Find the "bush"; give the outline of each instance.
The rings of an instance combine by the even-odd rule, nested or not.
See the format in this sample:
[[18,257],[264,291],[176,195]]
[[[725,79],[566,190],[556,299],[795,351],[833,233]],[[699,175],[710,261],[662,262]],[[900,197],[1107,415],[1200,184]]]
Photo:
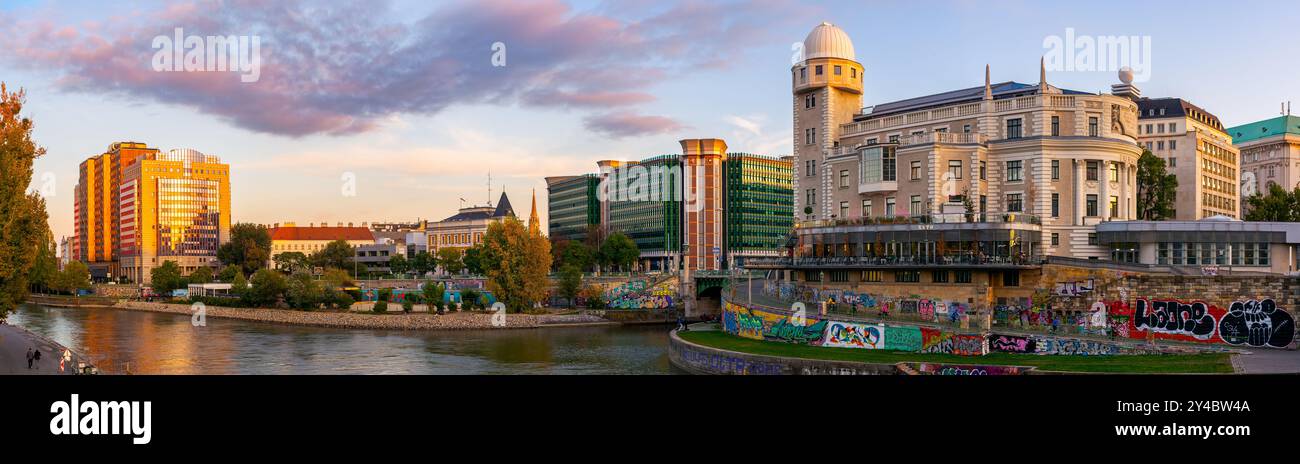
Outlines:
[[379,300],[373,305],[372,311],[376,313],[387,313],[387,301],[383,300]]
[[463,305],[463,309],[472,310],[477,307],[481,307],[480,300],[480,294],[475,290],[471,289],[461,290],[461,294]]
[[411,298],[404,298],[402,305],[402,309],[404,313],[408,314],[412,312],[413,306],[414,304]]
[[378,290],[377,300],[386,302],[391,301],[392,293],[392,289],[386,288],[382,288]]

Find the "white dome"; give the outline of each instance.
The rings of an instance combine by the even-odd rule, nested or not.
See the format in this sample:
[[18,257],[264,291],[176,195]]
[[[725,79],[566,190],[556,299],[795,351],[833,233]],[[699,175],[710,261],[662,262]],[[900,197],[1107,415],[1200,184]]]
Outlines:
[[828,22],[823,22],[812,30],[804,40],[804,47],[805,59],[824,58],[838,58],[856,61],[853,45],[848,35],[841,29]]

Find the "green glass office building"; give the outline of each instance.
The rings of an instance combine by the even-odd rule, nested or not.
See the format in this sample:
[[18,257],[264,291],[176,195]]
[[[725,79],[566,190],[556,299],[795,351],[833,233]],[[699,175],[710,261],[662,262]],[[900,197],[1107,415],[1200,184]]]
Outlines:
[[590,228],[601,224],[601,207],[598,193],[600,178],[592,174],[585,175],[554,177],[547,178],[548,190],[548,236],[554,241],[572,240],[577,241],[586,241]]

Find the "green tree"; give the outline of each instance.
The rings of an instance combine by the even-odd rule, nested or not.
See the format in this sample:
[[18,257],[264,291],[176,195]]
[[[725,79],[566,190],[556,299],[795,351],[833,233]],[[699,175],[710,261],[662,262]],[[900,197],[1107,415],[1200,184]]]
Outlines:
[[53,287],[60,277],[60,273],[52,236],[50,236],[39,245],[37,255],[29,276],[29,285],[34,291],[42,293],[50,291]]
[[403,254],[394,254],[389,261],[389,268],[393,274],[405,274],[409,268],[409,263]]
[[227,265],[218,273],[217,277],[220,282],[227,283],[232,283],[237,275],[242,275],[242,268],[236,265]]
[[352,246],[342,239],[330,242],[323,248],[312,254],[310,258],[312,265],[328,268],[332,268],[348,270],[352,269],[355,252]]
[[279,272],[264,268],[254,272],[250,281],[250,286],[245,293],[245,299],[250,305],[268,307],[276,304],[288,289],[285,277]]
[[231,281],[232,286],[231,290],[231,294],[242,299],[248,291],[249,287],[247,279],[244,276],[242,272],[236,272]]
[[89,271],[87,265],[79,261],[70,261],[62,271],[58,271],[57,281],[62,291],[74,293],[79,290],[92,288]]
[[275,255],[273,261],[275,268],[280,271],[291,274],[296,272],[309,271],[311,267],[310,261],[303,252],[283,252]]
[[1257,193],[1247,198],[1247,212],[1242,219],[1249,221],[1292,222],[1300,221],[1300,186],[1292,191],[1288,191],[1275,183],[1269,183],[1268,194]]
[[422,286],[422,297],[431,307],[436,308],[439,313],[443,313],[444,308],[445,288],[442,284],[430,280],[425,282]]
[[471,288],[467,288],[460,291],[462,305],[462,309],[468,310],[472,310],[476,308],[482,307],[481,301],[482,295],[476,290]]
[[322,281],[326,282],[331,288],[343,288],[354,287],[356,284],[350,274],[343,270],[331,268],[326,270],[323,274]]
[[639,257],[640,253],[636,243],[626,235],[620,232],[610,235],[601,245],[597,254],[597,259],[605,266],[614,266],[621,270],[629,270]]
[[468,248],[464,251],[464,255],[462,261],[466,270],[473,275],[483,275],[482,259],[483,249],[482,243]]
[[450,247],[438,249],[437,256],[438,265],[446,272],[450,274],[458,274],[465,268],[462,260],[464,252],[460,248]]
[[33,161],[46,153],[45,149],[36,145],[31,138],[33,126],[32,120],[20,114],[25,101],[25,91],[9,92],[4,83],[0,83],[0,320],[4,320],[7,314],[26,299],[29,289],[29,278],[43,240],[52,241],[44,199],[35,193],[26,193],[33,177]]
[[232,264],[240,266],[245,274],[251,274],[265,267],[270,258],[271,244],[271,238],[268,229],[263,225],[247,223],[239,223],[232,226],[230,232],[230,240],[219,248],[217,254],[218,259],[224,264]]
[[410,266],[411,270],[421,275],[422,276],[434,270],[437,266],[436,259],[428,251],[420,251],[411,259]]
[[595,253],[591,248],[582,242],[567,240],[563,240],[554,244],[552,250],[554,258],[554,263],[553,267],[561,270],[565,267],[571,265],[576,266],[581,272],[591,268],[595,261]]
[[286,301],[292,308],[306,310],[317,309],[324,299],[324,293],[316,281],[311,274],[304,272],[300,272],[292,275],[287,279],[287,286],[285,294]]
[[182,275],[181,270],[177,264],[173,261],[167,260],[160,266],[153,268],[150,273],[151,279],[151,286],[155,293],[159,295],[166,296],[171,294],[172,290],[183,288],[186,283],[186,279]]
[[576,265],[570,264],[563,267],[560,271],[559,275],[558,290],[560,295],[569,300],[571,308],[573,305],[574,300],[581,290],[583,273]]
[[[1148,150],[1144,150],[1138,162],[1138,168],[1136,180],[1137,188],[1137,219],[1155,221],[1171,219],[1174,215],[1174,202],[1178,184],[1177,176],[1168,173],[1164,159],[1154,155]],[[1107,198],[1100,201],[1109,201]]]
[[482,260],[487,281],[488,290],[512,312],[521,312],[527,310],[544,297],[549,282],[548,278],[551,262],[550,241],[539,233],[532,233],[515,217],[490,224],[484,237],[484,254]]
[[210,283],[213,279],[213,272],[211,268],[206,266],[201,266],[193,272],[191,274],[188,278],[188,283],[193,283],[197,284]]

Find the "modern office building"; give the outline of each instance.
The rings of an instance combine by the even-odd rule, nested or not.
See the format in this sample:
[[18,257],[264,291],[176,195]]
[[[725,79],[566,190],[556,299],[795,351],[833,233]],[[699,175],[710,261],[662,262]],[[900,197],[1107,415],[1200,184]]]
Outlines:
[[1291,274],[1300,270],[1300,223],[1268,222],[1247,222],[1219,217],[1192,221],[1133,221],[1104,223],[1097,226],[1100,242],[1116,251],[1114,259],[1118,261],[1165,267],[1181,268],[1185,274],[1217,274],[1223,272],[1251,272],[1281,274]]
[[1139,109],[1138,143],[1156,156],[1165,160],[1168,172],[1175,175],[1179,180],[1176,197],[1174,219],[1184,221],[1196,220],[1216,216],[1239,218],[1240,193],[1239,151],[1217,117],[1204,109],[1178,98],[1143,98],[1138,101]]
[[548,237],[555,242],[568,240],[585,242],[590,232],[601,225],[601,203],[598,193],[600,182],[599,176],[592,174],[547,177],[548,193]]
[[137,157],[123,168],[118,196],[120,200],[119,262],[122,273],[133,282],[148,285],[151,281],[151,270],[169,261],[175,262],[184,274],[189,274],[202,267],[218,267],[217,249],[229,239],[231,215],[229,165],[223,164],[219,158],[190,149],[178,149],[162,153],[150,153]]
[[357,273],[366,272],[376,274],[388,274],[391,270],[390,264],[392,257],[406,252],[405,245],[400,245],[389,239],[376,238],[376,243],[358,245],[355,249],[355,259],[358,266]]
[[123,169],[130,165],[138,158],[159,153],[159,149],[147,147],[145,143],[131,142],[117,142],[110,145],[104,153],[87,159],[79,165],[79,178],[74,195],[74,256],[87,264],[93,280],[116,280],[122,276],[119,267],[120,226],[119,222],[120,190]]
[[1226,130],[1235,145],[1240,151],[1240,196],[1244,199],[1255,193],[1266,194],[1272,185],[1277,185],[1288,191],[1300,186],[1300,117],[1285,115],[1230,128]]
[[1042,238],[1032,253],[1101,258],[1109,253],[1097,243],[1094,226],[1102,221],[1134,219],[1136,163],[1142,151],[1137,144],[1138,107],[1130,73],[1123,73],[1110,94],[1095,94],[1057,88],[1047,83],[1045,68],[1040,61],[1038,83],[992,82],[987,66],[984,85],[880,104],[857,111],[863,73],[846,33],[823,22],[803,42],[807,59],[791,67],[794,99],[795,211],[801,221],[858,221],[970,212],[994,215],[1035,216]]
[[548,178],[552,209],[550,229],[552,238],[586,239],[573,224],[581,222],[584,229],[595,225],[602,235],[619,232],[629,236],[641,251],[640,269],[652,271],[677,270],[716,270],[738,265],[750,257],[779,255],[789,237],[792,221],[792,157],[783,159],[743,153],[728,153],[725,141],[718,139],[688,139],[680,141],[683,154],[659,155],[639,161],[602,160],[598,162],[599,174]]

